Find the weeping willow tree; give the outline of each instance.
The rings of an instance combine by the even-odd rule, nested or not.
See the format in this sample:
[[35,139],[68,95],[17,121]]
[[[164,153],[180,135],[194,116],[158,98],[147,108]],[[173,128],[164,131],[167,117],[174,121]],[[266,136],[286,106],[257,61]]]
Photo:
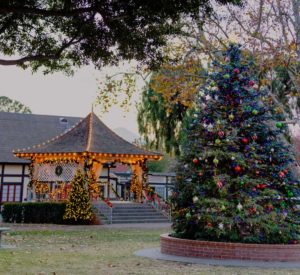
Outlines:
[[178,143],[182,126],[184,119],[188,114],[188,108],[179,102],[171,105],[167,105],[162,95],[150,88],[144,90],[142,96],[142,100],[138,107],[138,119],[137,117],[139,131],[146,144],[146,147],[160,150],[172,153],[179,154],[179,143]]

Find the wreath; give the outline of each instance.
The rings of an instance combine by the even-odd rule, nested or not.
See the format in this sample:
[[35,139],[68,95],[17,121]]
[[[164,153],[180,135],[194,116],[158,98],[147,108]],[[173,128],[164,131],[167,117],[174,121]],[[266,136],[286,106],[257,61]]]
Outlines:
[[55,173],[58,177],[59,176],[62,174],[63,170],[62,165],[61,167],[60,165],[56,167],[55,169]]

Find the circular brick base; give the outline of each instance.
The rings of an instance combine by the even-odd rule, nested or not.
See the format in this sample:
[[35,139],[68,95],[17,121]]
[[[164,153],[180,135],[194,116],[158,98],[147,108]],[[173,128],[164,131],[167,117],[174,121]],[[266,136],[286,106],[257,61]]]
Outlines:
[[216,242],[182,239],[171,237],[167,234],[160,235],[161,253],[166,254],[179,256],[203,258],[218,259],[232,259],[243,260],[262,261],[300,262],[300,244],[294,244],[289,245],[279,244],[252,244],[236,243]]

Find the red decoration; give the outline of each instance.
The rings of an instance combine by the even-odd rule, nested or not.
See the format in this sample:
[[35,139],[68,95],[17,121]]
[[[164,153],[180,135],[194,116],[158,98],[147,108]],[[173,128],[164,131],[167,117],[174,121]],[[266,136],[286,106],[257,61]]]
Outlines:
[[200,172],[199,171],[198,176],[202,177],[204,175],[202,174],[204,173]]
[[288,173],[288,170],[286,169],[282,171],[286,174]]
[[223,185],[222,181],[219,181],[218,180],[217,185],[219,189],[223,187]]
[[208,222],[207,225],[208,228],[212,228],[212,223]]
[[249,83],[250,86],[254,86],[255,84],[256,83],[252,80],[250,80]]
[[234,167],[234,171],[237,173],[240,173],[242,169],[239,165]]
[[257,189],[261,189],[262,190],[266,188],[268,186],[265,184],[257,184],[256,187]]
[[243,139],[242,137],[242,143],[244,144],[248,144],[249,142],[249,140],[248,139],[244,137]]
[[258,171],[255,172],[257,176],[261,173]]
[[219,137],[222,138],[226,135],[225,134],[224,131],[219,131],[218,134]]
[[195,164],[199,163],[199,159],[198,158],[194,158],[193,161],[194,165]]
[[279,175],[280,178],[282,178],[286,175],[285,174],[284,172],[280,172]]
[[240,72],[241,71],[237,68],[236,68],[233,70],[235,74],[239,74]]
[[256,135],[252,135],[254,136],[252,137],[253,141],[256,141],[258,137]]
[[249,210],[249,211],[251,214],[255,214],[256,212],[256,207],[251,207]]

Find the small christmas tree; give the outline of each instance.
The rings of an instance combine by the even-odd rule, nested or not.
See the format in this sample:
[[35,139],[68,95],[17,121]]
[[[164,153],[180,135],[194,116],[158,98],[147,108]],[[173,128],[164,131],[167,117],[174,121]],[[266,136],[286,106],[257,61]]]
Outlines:
[[283,137],[282,132],[286,126],[276,119],[283,120],[280,114],[275,115],[271,113],[265,101],[270,100],[263,90],[259,90],[254,78],[250,73],[250,65],[241,59],[241,52],[238,46],[232,45],[224,54],[224,63],[214,62],[213,67],[214,72],[210,74],[206,86],[199,93],[199,106],[186,132],[186,138],[182,145],[182,154],[177,175],[177,180],[171,200],[173,207],[173,235],[180,238],[232,242],[261,243],[299,243],[299,213],[296,206],[295,197],[299,196],[299,183],[294,178],[291,168],[294,164],[294,160],[289,148]]
[[71,183],[72,191],[71,189],[66,207],[65,213],[63,219],[70,223],[86,224],[91,222],[93,218],[92,208],[87,187],[87,181],[84,176],[80,170],[78,170],[74,178]]

